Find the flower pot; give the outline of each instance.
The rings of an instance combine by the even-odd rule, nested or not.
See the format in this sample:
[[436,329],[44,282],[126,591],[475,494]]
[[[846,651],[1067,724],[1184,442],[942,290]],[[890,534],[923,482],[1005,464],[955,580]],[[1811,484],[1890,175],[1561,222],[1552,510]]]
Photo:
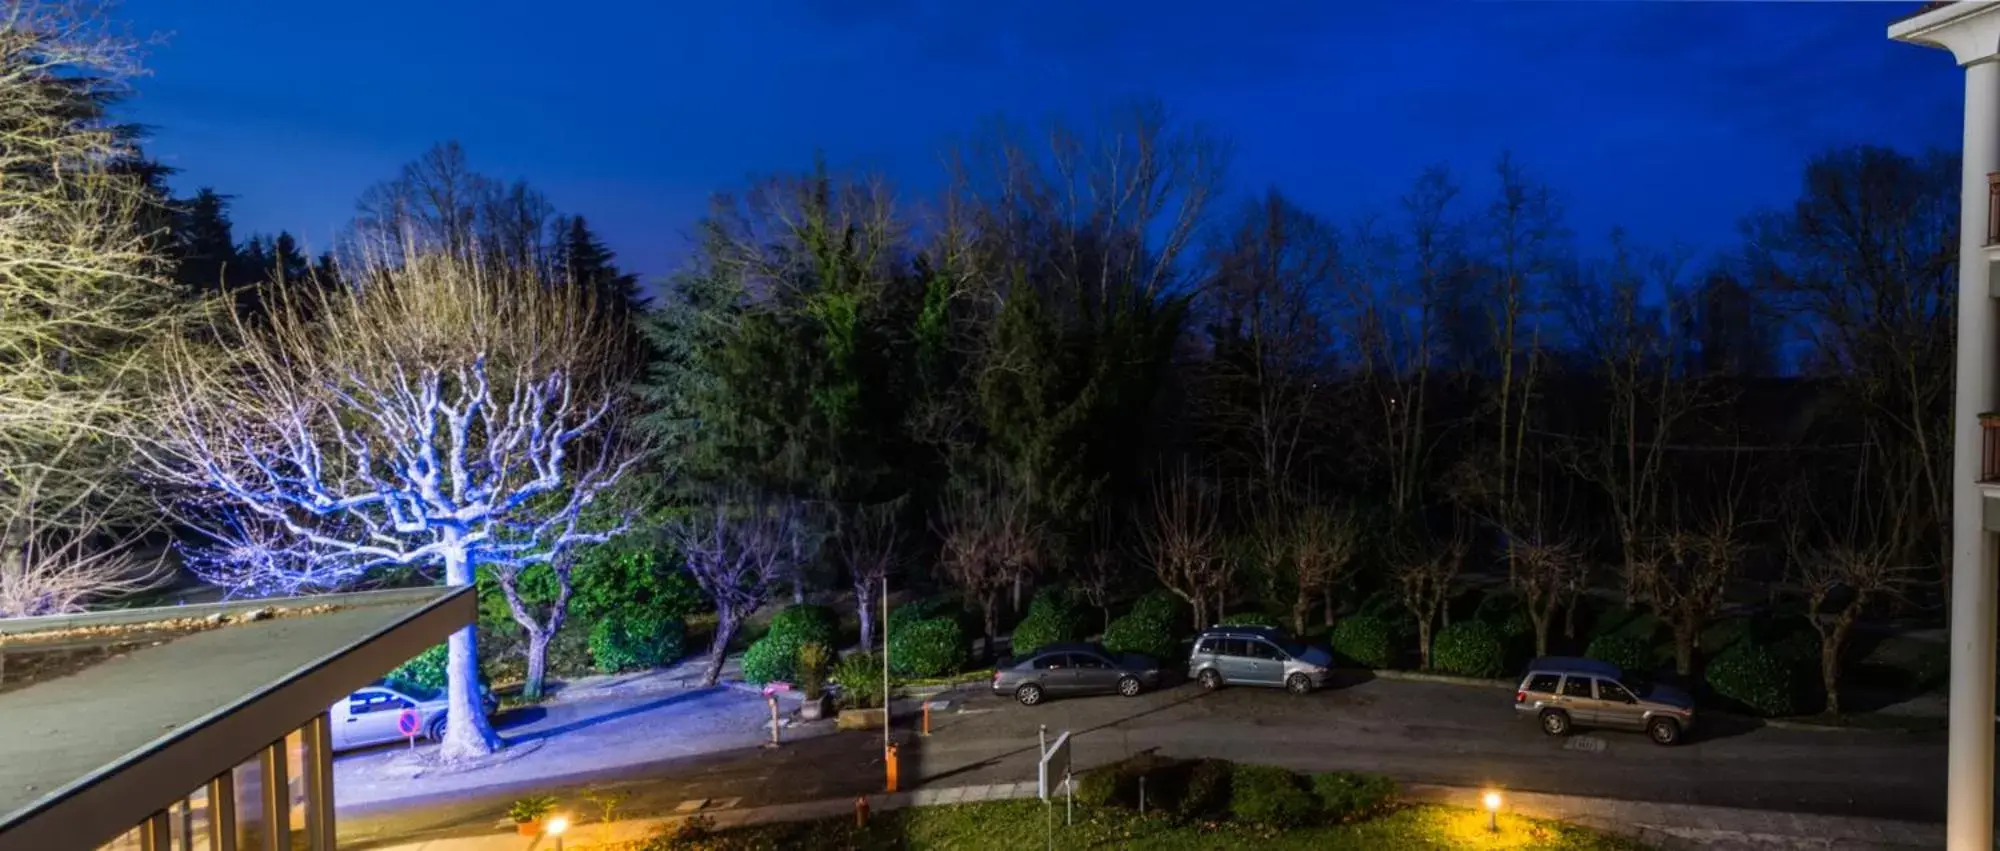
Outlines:
[[844,731],[881,729],[885,724],[884,710],[878,709],[850,709],[841,711],[836,719],[836,729]]
[[825,694],[817,698],[808,698],[801,704],[800,715],[801,720],[810,721],[817,721],[826,717],[829,706],[829,698]]
[[539,836],[542,831],[542,822],[538,819],[530,821],[518,821],[516,824],[518,835],[526,837],[532,837]]

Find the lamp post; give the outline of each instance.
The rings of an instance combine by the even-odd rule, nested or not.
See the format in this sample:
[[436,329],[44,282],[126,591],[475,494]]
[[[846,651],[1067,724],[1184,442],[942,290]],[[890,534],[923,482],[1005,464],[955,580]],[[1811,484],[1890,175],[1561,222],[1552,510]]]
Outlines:
[[545,827],[545,832],[555,840],[554,851],[563,851],[563,835],[569,825],[569,819],[563,815],[557,815],[549,820]]
[[1497,813],[1502,804],[1502,796],[1498,791],[1488,790],[1483,797],[1483,803],[1489,814],[1489,832],[1497,832]]

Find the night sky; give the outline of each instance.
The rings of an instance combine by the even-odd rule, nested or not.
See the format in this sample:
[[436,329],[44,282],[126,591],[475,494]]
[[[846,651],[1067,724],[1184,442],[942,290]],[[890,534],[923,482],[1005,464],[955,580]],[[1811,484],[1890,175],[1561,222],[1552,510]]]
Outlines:
[[783,0],[537,0],[425,0],[274,3],[245,0],[126,0],[120,11],[142,31],[162,34],[130,116],[155,128],[151,152],[179,170],[177,190],[209,185],[234,196],[239,235],[289,228],[316,249],[331,242],[361,190],[442,139],[460,139],[481,172],[531,181],[561,209],[586,215],[630,266],[652,277],[676,268],[708,194],[772,171],[804,169],[821,148],[835,167],[881,171],[911,195],[935,188],[940,150],[995,117],[1079,116],[1133,94],[1159,97],[1177,117],[1204,122],[1233,144],[1228,186],[1239,193],[1275,184],[1308,208],[1341,221],[1391,206],[1426,164],[1449,162],[1479,194],[1496,154],[1506,149],[1561,193],[1578,236],[1593,242],[1619,224],[1644,243],[1715,251],[1731,246],[1742,214],[1795,198],[1805,158],[1830,146],[1872,142],[1914,150],[1958,144],[1962,81],[1948,54],[1889,42],[1884,28],[1916,3],[1314,2]]

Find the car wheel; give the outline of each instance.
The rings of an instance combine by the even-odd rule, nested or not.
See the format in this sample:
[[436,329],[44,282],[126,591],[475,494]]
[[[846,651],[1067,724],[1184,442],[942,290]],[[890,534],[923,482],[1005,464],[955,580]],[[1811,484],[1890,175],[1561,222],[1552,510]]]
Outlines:
[[1305,695],[1312,691],[1312,685],[1309,677],[1304,674],[1294,674],[1286,679],[1286,689],[1294,695]]
[[1215,690],[1221,687],[1222,681],[1218,673],[1212,669],[1208,669],[1200,672],[1197,678],[1198,683],[1203,689],[1211,691]]
[[425,738],[433,742],[441,742],[444,737],[446,729],[446,716],[441,713],[426,724],[424,731]]
[[1142,686],[1138,679],[1134,677],[1127,676],[1120,679],[1117,686],[1117,690],[1120,695],[1128,697],[1133,697],[1139,695],[1142,689]]
[[1019,703],[1025,706],[1033,706],[1039,704],[1043,697],[1043,689],[1038,685],[1031,683],[1020,686],[1016,691],[1016,698]]
[[1540,714],[1540,722],[1542,730],[1550,736],[1565,736],[1570,732],[1571,720],[1567,714],[1559,710],[1546,710]]
[[1675,720],[1668,718],[1654,718],[1648,724],[1647,728],[1648,734],[1654,743],[1665,746],[1675,744],[1679,741],[1681,734],[1680,726]]

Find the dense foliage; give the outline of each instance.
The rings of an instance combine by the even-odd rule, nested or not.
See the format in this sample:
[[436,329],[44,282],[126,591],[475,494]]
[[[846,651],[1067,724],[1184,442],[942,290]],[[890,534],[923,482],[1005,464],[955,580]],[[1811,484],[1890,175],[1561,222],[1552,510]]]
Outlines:
[[1031,601],[1027,614],[1016,627],[1012,635],[1011,652],[1018,657],[1030,655],[1039,648],[1051,644],[1077,641],[1083,638],[1085,627],[1085,613],[1075,594],[1067,588],[1053,586],[1039,590]]
[[1171,622],[1162,619],[1154,609],[1136,609],[1132,612],[1112,621],[1106,630],[1101,642],[1106,649],[1114,653],[1135,653],[1149,657],[1163,664],[1170,665],[1183,659],[1184,655]]
[[1435,635],[1432,651],[1433,668],[1441,673],[1467,677],[1490,678],[1501,676],[1506,670],[1506,647],[1498,630],[1484,621],[1457,621]]
[[1397,629],[1380,616],[1363,614],[1344,618],[1335,626],[1330,635],[1330,644],[1337,657],[1344,662],[1366,668],[1388,668],[1396,666],[1403,654],[1398,650]]
[[1737,642],[1719,653],[1710,662],[1705,673],[1707,684],[1715,694],[1755,714],[1766,717],[1798,715],[1806,708],[1808,687],[1800,666],[1767,644],[1747,640]]
[[589,648],[592,662],[598,672],[607,674],[661,667],[680,659],[684,653],[685,625],[680,619],[662,614],[632,614],[599,619],[589,627]]
[[908,624],[899,629],[892,628],[889,636],[890,664],[892,671],[900,676],[923,678],[947,676],[964,670],[969,657],[970,643],[962,624],[956,619],[948,617],[935,617]]
[[837,646],[839,641],[839,617],[828,607],[810,604],[800,604],[783,608],[771,621],[768,631],[745,651],[742,663],[745,681],[757,684],[772,682],[792,682],[796,676],[796,665],[800,648],[808,643],[828,647]]

